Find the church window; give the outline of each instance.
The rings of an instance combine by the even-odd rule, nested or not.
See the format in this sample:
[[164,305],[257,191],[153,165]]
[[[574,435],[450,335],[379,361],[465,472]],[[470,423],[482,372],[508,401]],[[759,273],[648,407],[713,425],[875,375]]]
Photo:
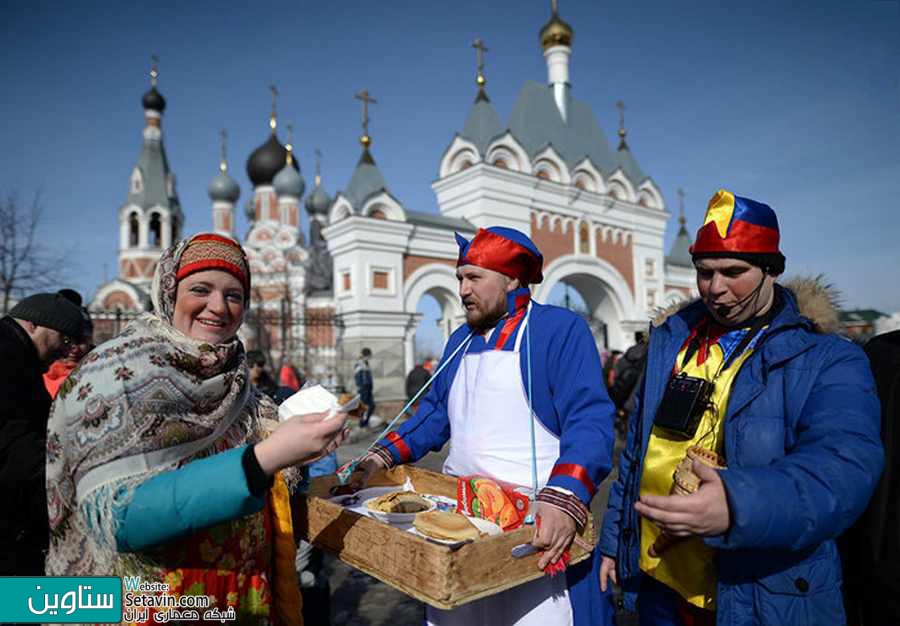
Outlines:
[[389,287],[389,274],[387,271],[383,271],[375,270],[372,274],[372,288],[380,290],[387,290]]
[[473,163],[469,160],[464,160],[460,168],[460,170],[464,170],[469,168],[472,167]]
[[584,180],[580,178],[579,178],[574,182],[575,187],[581,190],[587,190],[587,188],[586,184]]
[[646,208],[649,208],[649,203],[646,197],[647,196],[642,195],[639,200],[639,205]]
[[613,188],[611,188],[609,192],[609,196],[615,200],[619,200],[620,199],[620,195],[617,189]]
[[351,277],[351,273],[348,271],[346,271],[341,274],[341,284],[343,292],[350,292],[352,287]]
[[153,213],[151,217],[149,228],[149,245],[152,247],[157,248],[161,247],[162,242],[161,233],[161,221],[158,213]]
[[649,308],[656,306],[656,291],[652,289],[648,289],[646,295],[646,306]]
[[545,170],[542,169],[537,171],[536,176],[541,179],[546,180],[551,180],[551,177],[549,173]]
[[648,258],[645,261],[645,276],[649,277],[653,277],[655,274],[655,260]]
[[381,220],[386,220],[387,218],[386,214],[380,209],[375,209],[370,213],[370,217]]
[[498,158],[494,160],[493,165],[500,168],[504,169],[508,169],[508,165],[507,161],[503,158]]
[[143,185],[142,184],[142,177],[139,169],[135,168],[133,171],[131,178],[131,193],[136,194],[141,193]]
[[137,213],[132,213],[129,218],[129,246],[134,247],[139,246],[139,223]]
[[579,252],[583,254],[590,254],[589,233],[589,227],[587,223],[582,223],[579,230]]

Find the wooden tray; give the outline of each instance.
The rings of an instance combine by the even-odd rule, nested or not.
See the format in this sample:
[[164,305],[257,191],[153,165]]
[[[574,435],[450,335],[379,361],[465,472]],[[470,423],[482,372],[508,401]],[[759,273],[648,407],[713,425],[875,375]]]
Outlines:
[[[337,484],[334,474],[313,479],[308,493],[298,496],[294,510],[295,532],[306,541],[337,556],[340,560],[417,599],[439,609],[450,609],[480,598],[495,594],[544,575],[537,567],[539,553],[515,560],[510,551],[514,546],[529,542],[533,535],[533,527],[522,528],[495,536],[487,536],[457,547],[436,544],[404,530],[348,510],[327,500],[331,495],[330,488]],[[408,465],[402,465],[374,475],[367,486],[403,485],[408,477],[417,491],[456,499],[456,478]],[[574,543],[570,548],[571,564],[587,559],[590,553]],[[580,536],[589,545],[594,545],[593,522],[591,516]]]

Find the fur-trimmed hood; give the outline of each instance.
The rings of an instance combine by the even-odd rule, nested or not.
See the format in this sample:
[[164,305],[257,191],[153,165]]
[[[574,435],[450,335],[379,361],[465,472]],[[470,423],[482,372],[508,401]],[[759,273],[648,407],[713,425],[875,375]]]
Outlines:
[[[826,281],[822,275],[792,277],[779,284],[794,295],[800,314],[812,322],[817,332],[825,334],[835,332],[840,328],[839,313],[840,293],[838,289]],[[654,314],[652,321],[654,328],[662,325],[668,318],[694,303],[699,301],[699,299],[681,301],[664,308],[658,309]]]

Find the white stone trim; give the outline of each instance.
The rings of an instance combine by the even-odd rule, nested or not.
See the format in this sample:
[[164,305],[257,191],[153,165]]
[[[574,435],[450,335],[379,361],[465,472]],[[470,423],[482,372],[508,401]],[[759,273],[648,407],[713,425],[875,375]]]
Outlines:
[[458,135],[456,135],[442,158],[439,168],[439,177],[440,179],[463,170],[462,165],[467,159],[470,160],[473,166],[477,164],[482,160],[482,156],[478,150],[476,145]]
[[367,217],[371,217],[372,213],[377,210],[381,210],[385,215],[388,221],[406,222],[406,214],[404,208],[388,193],[383,191],[378,194],[366,200],[360,211],[360,215]]
[[569,170],[564,161],[553,148],[552,146],[547,146],[544,150],[540,151],[535,157],[532,163],[532,172],[536,176],[542,171],[547,173],[551,181],[563,184],[571,184],[571,176]]
[[498,157],[504,158],[507,162],[509,170],[520,172],[527,174],[532,174],[531,165],[530,160],[526,152],[509,131],[490,144],[486,151],[486,155],[485,162],[491,166]]
[[328,211],[328,224],[334,224],[353,215],[354,211],[352,205],[343,193],[338,193],[338,194]]

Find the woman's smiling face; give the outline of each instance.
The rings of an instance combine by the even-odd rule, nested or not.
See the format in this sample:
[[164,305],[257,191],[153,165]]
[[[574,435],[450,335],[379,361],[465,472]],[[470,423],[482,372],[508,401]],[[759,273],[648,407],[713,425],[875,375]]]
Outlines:
[[173,322],[175,328],[192,339],[214,344],[224,343],[235,336],[243,320],[245,300],[243,287],[240,281],[233,275],[219,270],[206,270],[188,275],[180,281],[177,288]]

